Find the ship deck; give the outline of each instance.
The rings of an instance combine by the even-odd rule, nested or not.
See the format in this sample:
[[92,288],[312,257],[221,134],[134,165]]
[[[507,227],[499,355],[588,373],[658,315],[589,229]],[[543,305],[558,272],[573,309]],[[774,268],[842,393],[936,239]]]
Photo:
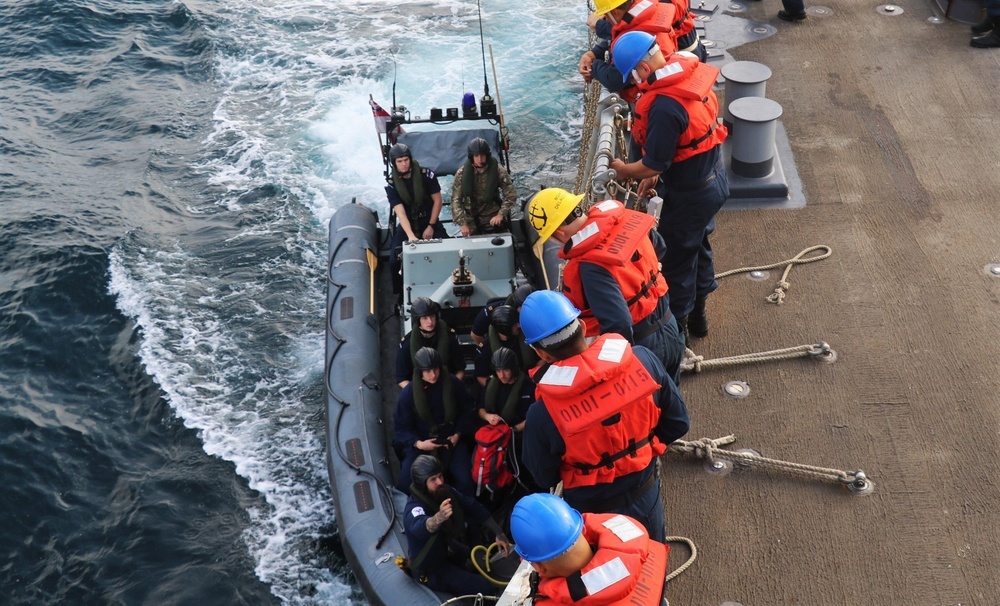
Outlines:
[[[683,375],[681,388],[693,419],[688,439],[736,434],[735,448],[752,448],[767,457],[845,470],[862,469],[876,484],[873,494],[857,497],[840,485],[759,469],[737,468],[727,475],[712,475],[695,459],[667,456],[663,482],[668,535],[683,535],[695,541],[700,555],[692,568],[666,585],[671,604],[813,605],[874,604],[995,604],[1000,593],[1000,543],[990,538],[1000,524],[1000,490],[994,453],[1000,452],[998,337],[1000,282],[987,268],[1000,262],[997,92],[1000,88],[1000,50],[970,49],[968,25],[951,20],[929,22],[941,12],[927,0],[901,2],[902,15],[880,15],[875,1],[829,0],[801,24],[777,20],[778,0],[762,0],[739,16],[775,26],[776,35],[727,50],[737,59],[761,62],[774,70],[766,94],[784,107],[782,116],[806,203],[798,209],[746,209],[720,212],[714,242],[717,271],[781,261],[819,243],[832,249],[831,258],[792,269],[786,301],[780,306],[766,302],[782,270],[759,282],[741,274],[725,278],[709,301],[710,335],[692,343],[697,354],[712,358],[826,341],[838,353],[835,364],[808,359],[760,363]],[[733,379],[747,382],[751,393],[744,399],[727,398],[721,387]],[[687,549],[678,545],[671,554],[671,568],[685,561]]]

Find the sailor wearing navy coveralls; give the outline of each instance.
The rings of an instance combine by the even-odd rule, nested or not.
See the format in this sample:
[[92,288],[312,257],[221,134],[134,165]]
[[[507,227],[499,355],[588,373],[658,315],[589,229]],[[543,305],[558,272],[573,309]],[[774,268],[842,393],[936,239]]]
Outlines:
[[453,489],[444,483],[440,461],[429,455],[422,455],[413,463],[410,489],[411,495],[405,506],[403,520],[407,543],[410,568],[417,579],[432,589],[459,595],[492,594],[497,590],[484,576],[464,570],[470,539],[467,532],[470,525],[482,526],[494,533],[502,554],[506,555],[508,543],[500,528],[491,518],[486,508],[473,498]]
[[405,387],[400,394],[394,416],[394,445],[402,451],[397,489],[408,492],[411,465],[420,454],[432,454],[441,460],[448,471],[448,481],[459,490],[471,495],[474,491],[471,476],[471,451],[466,437],[472,433],[474,408],[461,381],[454,375],[442,372],[441,354],[429,347],[419,349],[415,360],[414,380]]
[[626,209],[620,202],[613,200],[600,201],[583,214],[580,205],[584,197],[558,188],[546,188],[534,195],[527,206],[527,214],[539,234],[539,243],[551,238],[563,244],[558,257],[568,260],[563,269],[563,291],[573,304],[582,310],[581,319],[585,324],[587,338],[608,333],[622,334],[631,344],[639,344],[652,350],[677,384],[686,344],[670,311],[668,286],[659,266],[664,261],[665,247],[662,237],[653,229],[655,221],[650,215]]
[[655,185],[657,194],[664,199],[658,229],[666,243],[667,251],[662,268],[670,288],[670,307],[682,330],[688,329],[694,337],[706,336],[708,329],[705,306],[707,296],[717,289],[710,236],[715,227],[714,218],[729,196],[729,184],[720,146],[728,135],[725,127],[718,124],[718,101],[711,88],[720,70],[684,53],[676,53],[665,59],[652,36],[643,32],[629,32],[618,38],[612,49],[614,61],[626,80],[635,78],[642,94],[636,105],[632,136],[643,152],[641,160],[627,164],[618,158],[609,164],[620,178],[640,178],[639,195]]
[[632,347],[619,334],[604,334],[588,347],[578,318],[579,312],[562,294],[547,290],[530,294],[521,311],[521,321],[525,336],[546,363],[533,375],[540,399],[529,408],[523,435],[524,463],[538,485],[546,490],[563,481],[565,501],[580,511],[594,513],[622,513],[640,521],[654,540],[664,541],[665,531],[657,459],[671,442],[688,433],[689,415],[680,393],[655,356],[643,346]]

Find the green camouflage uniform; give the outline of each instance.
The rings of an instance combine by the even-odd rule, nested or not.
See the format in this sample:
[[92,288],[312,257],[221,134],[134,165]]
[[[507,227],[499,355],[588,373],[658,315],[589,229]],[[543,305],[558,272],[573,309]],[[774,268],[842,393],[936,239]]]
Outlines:
[[[462,188],[463,176],[466,169],[471,167],[471,163],[467,163],[456,172],[452,189],[451,207],[454,223],[459,226],[468,225],[472,230],[472,234],[480,233],[480,227],[485,229],[489,227],[490,219],[501,211],[509,221],[509,213],[517,201],[517,194],[510,176],[503,166],[496,162],[496,158],[490,158],[490,164],[496,163],[498,174],[498,182],[499,196],[493,195],[494,201],[485,205],[483,201],[489,175],[489,170],[474,173],[472,187],[474,195],[470,198],[462,196]],[[498,198],[502,203],[496,203]]]

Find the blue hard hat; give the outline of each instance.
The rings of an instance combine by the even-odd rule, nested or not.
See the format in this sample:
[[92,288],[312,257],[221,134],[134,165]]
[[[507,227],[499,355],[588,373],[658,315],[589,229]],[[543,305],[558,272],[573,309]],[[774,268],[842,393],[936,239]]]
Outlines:
[[625,33],[618,37],[611,49],[613,63],[623,77],[623,82],[627,82],[630,74],[645,56],[655,42],[655,37],[649,33],[637,31]]
[[582,313],[563,294],[550,290],[542,290],[531,293],[525,300],[520,313],[520,319],[521,329],[527,344],[531,345],[557,332],[568,325]]
[[567,551],[576,541],[583,531],[583,521],[581,513],[569,506],[563,499],[549,493],[535,493],[524,497],[517,502],[511,515],[510,524],[511,535],[515,543],[515,551],[524,559],[530,562],[545,562]]

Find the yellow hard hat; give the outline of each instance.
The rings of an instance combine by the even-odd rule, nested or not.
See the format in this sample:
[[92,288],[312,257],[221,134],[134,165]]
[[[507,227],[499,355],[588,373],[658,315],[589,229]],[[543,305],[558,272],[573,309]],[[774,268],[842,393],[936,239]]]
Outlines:
[[577,195],[560,188],[546,188],[534,195],[528,204],[527,211],[529,220],[539,235],[539,243],[546,241],[580,203],[586,195]]
[[595,15],[603,15],[620,6],[626,2],[626,0],[595,0],[595,5],[596,9],[594,12]]

